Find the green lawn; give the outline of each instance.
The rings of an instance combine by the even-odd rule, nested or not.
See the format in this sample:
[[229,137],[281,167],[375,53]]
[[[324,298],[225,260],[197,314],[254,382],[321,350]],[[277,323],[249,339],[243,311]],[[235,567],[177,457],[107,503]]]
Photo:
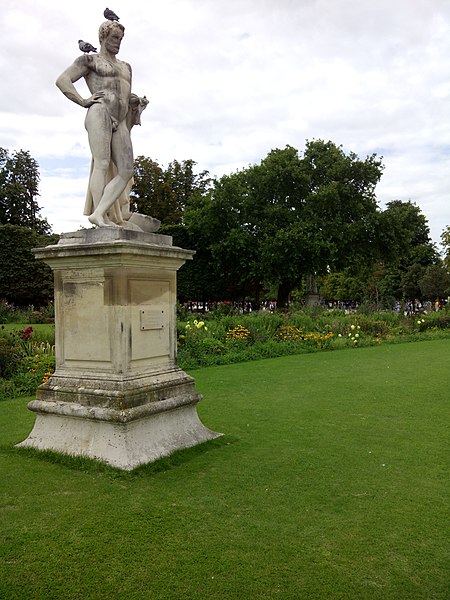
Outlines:
[[445,416],[450,387],[450,344],[448,339],[287,357],[192,371],[204,399],[198,409],[204,424],[227,435],[222,438],[131,473],[121,473],[88,461],[62,460],[11,447],[29,434],[34,417],[24,399],[0,402],[0,599],[221,599],[237,599],[448,600]]

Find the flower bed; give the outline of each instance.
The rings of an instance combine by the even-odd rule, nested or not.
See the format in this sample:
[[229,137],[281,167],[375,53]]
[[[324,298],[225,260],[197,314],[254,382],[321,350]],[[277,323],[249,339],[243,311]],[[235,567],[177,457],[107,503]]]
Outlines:
[[178,359],[181,367],[190,369],[208,365],[221,364],[307,352],[361,347],[450,335],[450,310],[446,309],[436,313],[408,316],[394,313],[348,314],[337,311],[327,311],[307,310],[281,314],[272,314],[264,312],[234,315],[225,315],[205,314],[186,322],[180,321],[178,327]]
[[[338,311],[319,311],[315,309],[283,313],[217,314],[192,315],[188,320],[178,320],[177,331],[178,362],[182,369],[194,369],[204,366],[225,364],[295,354],[350,348],[355,349],[367,346],[443,337],[450,337],[450,307],[435,313],[407,316],[390,312],[366,314],[358,313],[348,314]],[[54,370],[54,326],[46,325],[20,326],[16,328],[0,325],[0,399],[34,394],[37,386],[48,379]]]
[[55,351],[53,333],[50,342],[47,336],[40,335],[30,326],[20,329],[7,329],[3,325],[0,334],[0,400],[20,396],[33,395],[40,384],[48,380],[55,368]]

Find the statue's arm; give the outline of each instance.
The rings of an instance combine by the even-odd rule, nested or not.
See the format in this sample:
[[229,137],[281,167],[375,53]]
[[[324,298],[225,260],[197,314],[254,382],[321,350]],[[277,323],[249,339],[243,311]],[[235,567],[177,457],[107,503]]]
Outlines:
[[103,91],[95,92],[89,99],[84,99],[78,92],[74,85],[74,83],[83,77],[89,74],[90,70],[87,60],[92,57],[85,56],[81,56],[59,76],[56,81],[56,85],[67,98],[79,105],[85,108],[87,108],[96,102],[99,102],[104,95]]

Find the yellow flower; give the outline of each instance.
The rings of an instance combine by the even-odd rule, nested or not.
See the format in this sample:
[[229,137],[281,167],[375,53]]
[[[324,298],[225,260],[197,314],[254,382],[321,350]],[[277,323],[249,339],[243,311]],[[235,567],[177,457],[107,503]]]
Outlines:
[[350,328],[353,330],[355,329],[355,325],[353,323]]

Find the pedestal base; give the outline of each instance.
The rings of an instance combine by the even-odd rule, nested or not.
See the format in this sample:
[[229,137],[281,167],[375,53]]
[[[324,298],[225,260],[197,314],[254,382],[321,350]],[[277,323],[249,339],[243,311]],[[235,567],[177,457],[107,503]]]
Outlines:
[[172,246],[172,237],[147,232],[106,227],[63,234],[58,244],[34,250],[36,258],[42,258],[53,269],[55,278],[55,327],[56,369],[52,377],[38,389],[36,397],[27,407],[37,414],[33,431],[20,446],[84,456],[100,460],[120,469],[129,470],[172,453],[220,436],[203,426],[196,412],[196,405],[201,396],[195,392],[194,380],[178,368],[176,360],[176,272],[195,252]]
[[114,467],[125,470],[131,470],[140,465],[152,462],[177,450],[188,448],[221,436],[205,427],[201,422],[196,411],[197,398],[191,399],[167,399],[123,411],[96,407],[87,407],[76,403],[36,401],[30,402],[29,409],[37,413],[34,427],[27,439],[20,443],[17,447],[30,447],[40,450],[51,450],[74,456],[84,456],[105,462]]

